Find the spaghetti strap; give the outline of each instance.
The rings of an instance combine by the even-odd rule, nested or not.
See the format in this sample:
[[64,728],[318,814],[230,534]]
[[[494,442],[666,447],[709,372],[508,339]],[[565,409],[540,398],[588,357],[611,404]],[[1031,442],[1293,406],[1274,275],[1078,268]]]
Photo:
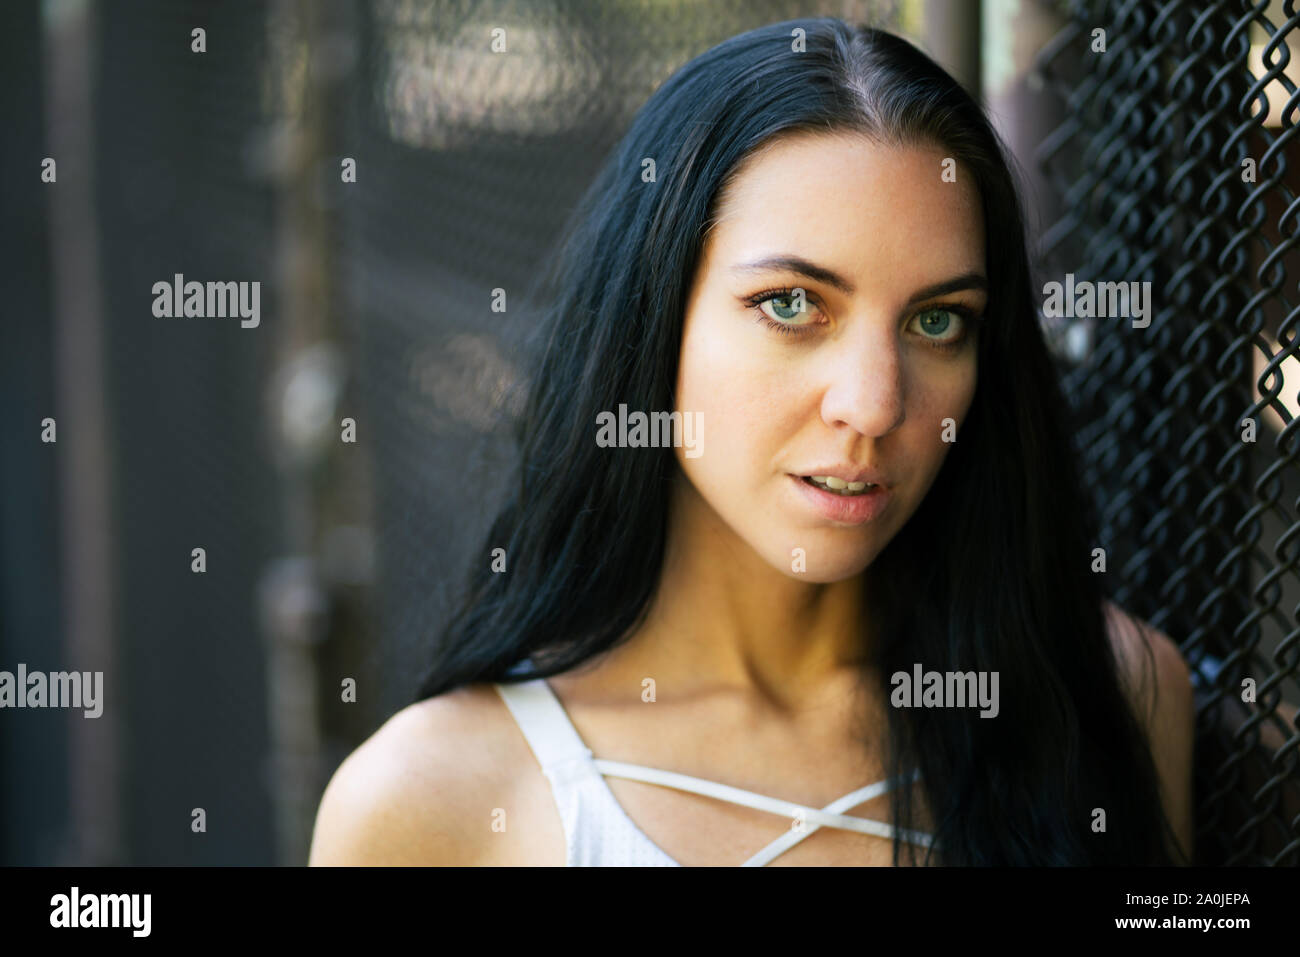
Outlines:
[[584,743],[544,679],[536,679],[518,684],[497,684],[495,688],[509,709],[547,777],[554,782],[562,783],[574,776],[580,776],[591,760],[592,753]]

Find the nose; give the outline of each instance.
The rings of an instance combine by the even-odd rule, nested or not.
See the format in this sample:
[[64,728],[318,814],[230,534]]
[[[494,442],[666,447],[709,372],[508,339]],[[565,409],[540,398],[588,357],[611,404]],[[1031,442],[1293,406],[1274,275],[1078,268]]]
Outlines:
[[899,427],[905,419],[904,372],[902,358],[902,346],[894,329],[883,329],[841,343],[829,358],[826,374],[828,382],[821,408],[823,420],[835,430],[845,425],[866,437],[884,436]]

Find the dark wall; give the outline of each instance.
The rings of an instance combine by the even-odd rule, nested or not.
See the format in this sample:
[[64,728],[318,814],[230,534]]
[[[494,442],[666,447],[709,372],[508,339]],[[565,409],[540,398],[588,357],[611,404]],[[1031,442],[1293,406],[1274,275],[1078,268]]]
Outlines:
[[[61,625],[58,600],[57,446],[40,442],[40,420],[56,414],[51,369],[53,365],[53,332],[50,322],[48,192],[54,186],[40,181],[41,160],[48,155],[41,76],[40,2],[24,0],[8,6],[0,41],[4,81],[0,86],[0,113],[5,119],[5,149],[0,150],[0,261],[5,271],[0,321],[0,464],[0,669],[13,672],[19,662],[45,670],[61,670]],[[67,804],[65,717],[56,711],[0,713],[0,862],[19,864],[52,863],[60,852]]]

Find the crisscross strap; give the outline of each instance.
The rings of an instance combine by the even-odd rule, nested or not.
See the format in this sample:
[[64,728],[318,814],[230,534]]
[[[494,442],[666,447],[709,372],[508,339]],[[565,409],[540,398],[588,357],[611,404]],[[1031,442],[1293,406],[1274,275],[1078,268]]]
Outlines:
[[[821,825],[814,823],[797,832],[791,829],[754,855],[743,866],[762,866],[815,832]],[[893,789],[899,779],[891,778],[857,790],[829,804],[823,810],[829,812],[844,812]],[[899,828],[899,838],[923,846],[929,846],[933,837],[924,832]],[[920,769],[913,771],[910,781],[920,780]],[[890,831],[889,838],[895,829],[889,825],[883,825]]]
[[[896,829],[885,823],[840,813],[890,791],[898,781],[893,778],[860,788],[840,798],[821,810],[683,774],[596,758],[593,763],[602,774],[671,787],[788,817],[802,819],[804,826],[791,829],[755,855],[742,866],[761,866],[812,834],[818,827],[827,826],[891,839]],[[898,828],[899,838],[928,848],[933,838],[924,832]],[[919,770],[912,773],[912,780],[919,778]]]

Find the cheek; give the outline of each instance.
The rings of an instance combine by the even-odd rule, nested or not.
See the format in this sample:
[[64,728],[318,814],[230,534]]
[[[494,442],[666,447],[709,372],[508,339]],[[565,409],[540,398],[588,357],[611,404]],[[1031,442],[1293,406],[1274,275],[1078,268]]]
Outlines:
[[909,444],[916,459],[926,463],[928,472],[937,472],[953,443],[945,440],[945,420],[951,418],[956,426],[956,437],[960,441],[960,428],[968,414],[973,401],[977,380],[977,367],[973,355],[970,360],[947,368],[930,378],[927,385],[916,390],[909,403],[908,421],[916,423]]
[[919,386],[911,397],[911,404],[924,417],[952,417],[959,425],[968,412],[973,398],[977,379],[977,365],[973,355],[957,363],[953,363],[936,369],[922,371],[919,375]]
[[795,385],[794,364],[774,362],[769,351],[744,316],[715,314],[688,324],[683,339],[678,380],[677,411],[695,411],[702,414],[705,431],[704,451],[696,466],[711,464],[727,473],[733,483],[744,474],[735,467],[741,462],[762,463],[776,453],[783,427],[789,425],[781,420],[791,414],[795,403],[791,390]]

